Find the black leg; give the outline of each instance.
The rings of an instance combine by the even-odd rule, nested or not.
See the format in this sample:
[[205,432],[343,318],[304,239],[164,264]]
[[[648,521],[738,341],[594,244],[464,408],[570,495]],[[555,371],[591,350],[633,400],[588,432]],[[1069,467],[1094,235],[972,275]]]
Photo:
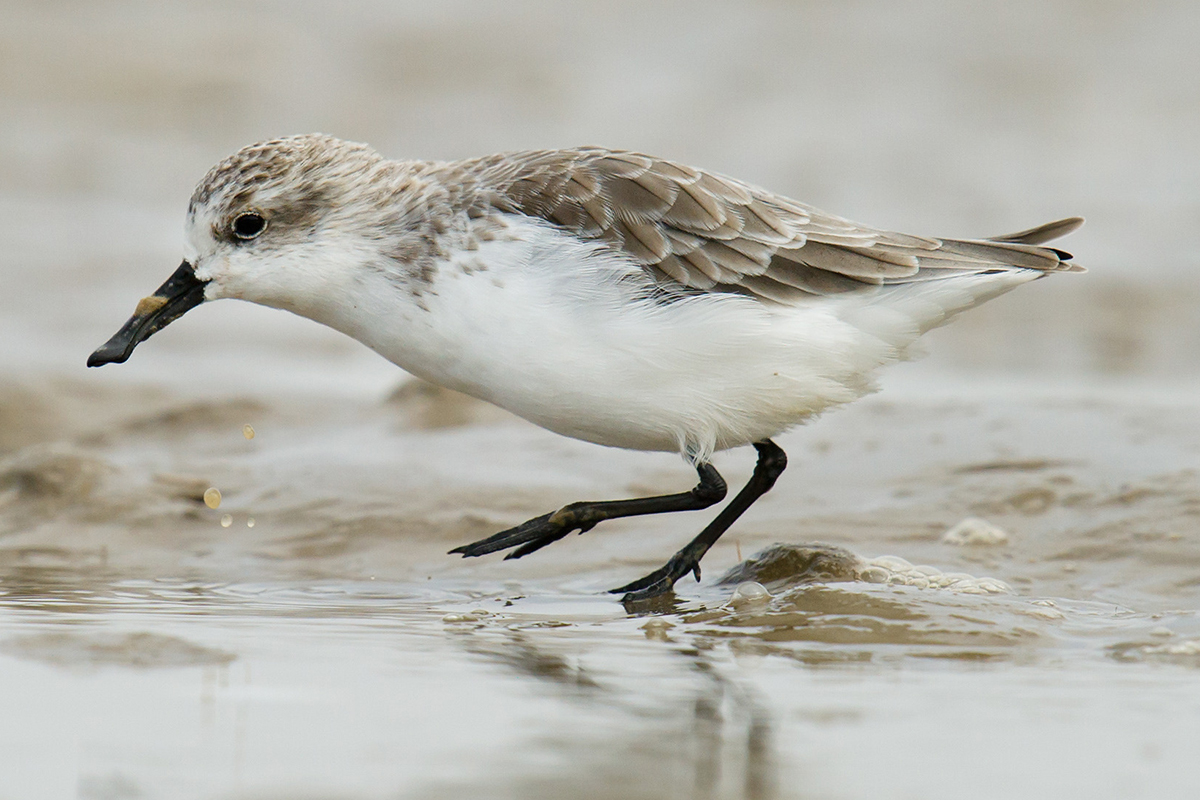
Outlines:
[[628,500],[574,503],[479,541],[453,549],[450,554],[460,553],[465,557],[480,556],[500,550],[515,548],[506,558],[520,558],[564,537],[573,531],[586,532],[602,521],[615,518],[680,511],[703,509],[721,501],[727,493],[726,483],[711,464],[703,463],[696,466],[701,482],[688,492]]
[[640,579],[611,591],[625,594],[621,601],[625,603],[647,600],[670,592],[678,579],[691,572],[699,582],[701,574],[699,561],[725,531],[760,497],[770,490],[787,465],[787,457],[783,450],[768,439],[754,444],[759,456],[753,475],[745,486],[730,503],[700,534],[672,557],[663,567]]

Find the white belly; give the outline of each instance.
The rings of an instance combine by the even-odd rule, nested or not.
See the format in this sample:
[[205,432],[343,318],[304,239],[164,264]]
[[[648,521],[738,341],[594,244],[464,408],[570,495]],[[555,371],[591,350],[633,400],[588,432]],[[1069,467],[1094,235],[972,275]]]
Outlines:
[[848,402],[872,390],[875,370],[903,355],[903,349],[922,331],[964,305],[960,289],[951,303],[930,303],[927,289],[917,302],[884,303],[875,291],[791,306],[774,305],[737,294],[710,293],[664,303],[647,296],[650,280],[639,267],[544,225],[513,216],[508,237],[485,243],[476,251],[457,253],[439,264],[432,282],[416,294],[381,278],[345,314],[332,311],[319,320],[354,336],[415,375],[492,402],[556,433],[601,444],[632,449],[679,451],[692,459],[773,436],[831,406]]

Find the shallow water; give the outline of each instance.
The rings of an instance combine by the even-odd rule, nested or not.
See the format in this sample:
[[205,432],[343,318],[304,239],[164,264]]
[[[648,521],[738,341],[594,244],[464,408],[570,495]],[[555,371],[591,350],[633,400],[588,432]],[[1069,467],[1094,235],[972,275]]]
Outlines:
[[[435,405],[455,422],[427,417],[439,392],[409,390],[385,404],[297,404],[283,413],[262,402],[159,397],[151,414],[124,397],[104,403],[131,412],[51,446],[27,445],[0,462],[0,674],[9,797],[402,797],[769,797],[949,796],[970,785],[973,796],[1187,796],[1200,734],[1200,539],[1195,408],[1062,399],[921,401],[899,386],[894,400],[871,399],[781,441],[794,458],[787,479],[708,555],[704,582],[681,581],[676,604],[630,614],[605,590],[651,569],[691,534],[698,515],[611,524],[520,561],[450,559],[444,551],[576,497],[659,491],[690,483],[689,469],[668,457],[595,450],[449,395]],[[814,565],[719,576],[772,541],[839,545]],[[956,545],[940,541],[951,524],[976,514],[1007,532],[1005,545]],[[746,476],[750,459],[734,452],[717,462],[733,480]],[[201,499],[210,484],[224,493],[218,510]]]
[[[1200,193],[1194,143],[1200,14],[1188,4],[1029,3],[992,14],[940,4],[688,4],[436,3],[272,4],[8,3],[0,31],[0,602],[0,798],[585,798],[1193,798],[1200,776],[1200,292],[1194,236]],[[1090,224],[1066,244],[1092,272],[1037,282],[928,336],[931,359],[894,368],[879,394],[780,438],[792,466],[705,559],[704,582],[680,581],[676,602],[627,611],[608,591],[655,568],[704,524],[705,512],[606,524],[519,561],[450,558],[445,551],[570,502],[682,490],[695,474],[674,456],[617,452],[562,439],[478,403],[412,382],[357,344],[305,321],[238,303],[200,308],[141,348],[128,364],[87,372],[82,362],[177,265],[182,212],[195,179],[226,152],[255,139],[310,129],[370,141],[392,156],[454,157],[496,150],[594,142],[645,149],[738,175],[847,216],[921,233],[989,234],[1079,212]],[[749,477],[753,454],[735,450],[715,462],[732,485]],[[956,544],[942,537],[971,518],[993,544]],[[754,557],[780,542],[797,561],[765,571]]]

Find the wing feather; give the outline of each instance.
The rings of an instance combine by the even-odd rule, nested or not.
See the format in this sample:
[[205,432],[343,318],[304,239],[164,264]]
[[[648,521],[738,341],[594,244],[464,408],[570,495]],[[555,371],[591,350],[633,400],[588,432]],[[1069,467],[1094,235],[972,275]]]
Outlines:
[[933,280],[964,274],[1000,270],[1081,271],[1064,251],[1039,245],[1076,230],[1083,221],[1076,216],[992,239],[943,239],[879,230],[844,219],[730,178],[634,152],[582,148],[505,154],[455,165],[479,176],[480,186],[494,208],[541,218],[583,237],[602,239],[656,275],[695,290],[742,291],[772,302],[793,303],[804,297],[839,293],[874,285]]

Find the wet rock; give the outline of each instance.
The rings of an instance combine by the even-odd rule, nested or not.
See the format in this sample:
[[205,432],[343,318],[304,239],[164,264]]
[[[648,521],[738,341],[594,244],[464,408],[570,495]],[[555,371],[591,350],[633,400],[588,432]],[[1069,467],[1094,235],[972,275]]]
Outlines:
[[856,580],[860,560],[858,556],[846,549],[822,543],[813,543],[805,545],[777,544],[763,550],[731,569],[719,579],[719,585],[734,585],[751,582],[762,584],[787,584],[850,581]]

